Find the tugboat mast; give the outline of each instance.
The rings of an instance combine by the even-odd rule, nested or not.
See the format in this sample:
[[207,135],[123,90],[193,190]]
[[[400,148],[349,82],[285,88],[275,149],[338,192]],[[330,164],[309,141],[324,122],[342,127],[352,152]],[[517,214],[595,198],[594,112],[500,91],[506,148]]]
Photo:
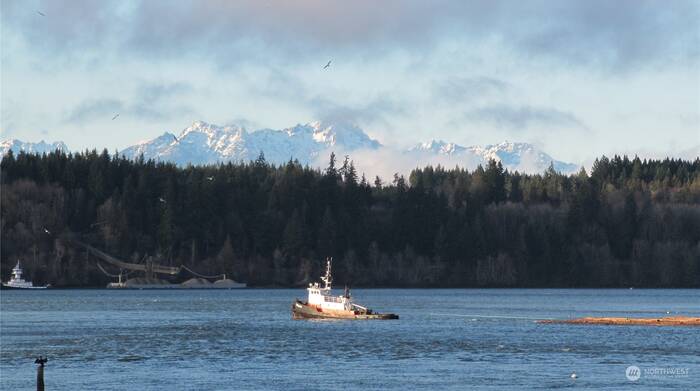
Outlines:
[[332,257],[328,257],[330,258],[327,258],[327,264],[325,276],[321,277],[321,279],[324,283],[324,288],[322,289],[329,290],[331,289],[332,278],[331,273],[331,267]]

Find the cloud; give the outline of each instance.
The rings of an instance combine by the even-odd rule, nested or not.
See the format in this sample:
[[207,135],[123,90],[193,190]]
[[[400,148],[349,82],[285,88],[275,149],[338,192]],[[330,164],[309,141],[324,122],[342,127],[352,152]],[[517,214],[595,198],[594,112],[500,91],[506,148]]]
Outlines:
[[181,82],[172,83],[141,83],[130,100],[111,98],[90,98],[83,101],[70,111],[65,119],[66,123],[82,124],[94,121],[103,121],[111,118],[118,113],[122,119],[131,117],[143,120],[162,120],[173,114],[179,115],[193,112],[192,108],[187,105],[173,102],[177,96],[187,94],[194,89],[188,84]]
[[162,102],[163,100],[171,98],[178,95],[182,95],[190,93],[193,91],[193,87],[189,84],[184,82],[176,82],[172,83],[142,83],[136,95],[145,102]]
[[339,104],[332,100],[318,96],[309,99],[308,104],[313,107],[315,117],[321,121],[336,122],[348,122],[366,125],[367,124],[376,123],[389,124],[389,119],[396,115],[404,114],[405,110],[403,106],[394,100],[383,96],[358,104]]
[[150,58],[179,58],[188,56],[229,66],[244,62],[253,64],[294,61],[300,62],[313,56],[315,62],[320,53],[343,53],[357,57],[380,56],[397,50],[424,53],[444,40],[462,43],[465,49],[488,42],[529,62],[550,60],[565,66],[586,66],[615,71],[623,71],[651,65],[682,63],[696,64],[700,55],[700,38],[697,33],[700,5],[695,1],[660,2],[651,0],[589,1],[530,1],[526,2],[437,0],[433,2],[414,0],[385,0],[378,7],[375,1],[310,0],[289,2],[285,0],[195,1],[136,0],[126,5],[121,1],[70,0],[41,2],[36,8],[43,9],[47,16],[40,19],[23,1],[2,1],[2,27],[18,32],[31,46],[51,55],[80,57],[105,51],[120,56]]
[[481,97],[500,96],[513,88],[509,82],[489,77],[482,76],[469,78],[461,77],[454,77],[434,83],[432,93],[435,99],[443,99],[449,101],[471,101]]
[[681,125],[691,127],[695,129],[700,129],[700,108],[698,112],[687,113],[679,115],[678,121]]
[[280,98],[298,103],[301,100],[306,102],[310,93],[308,88],[302,79],[293,73],[281,67],[272,66],[258,71],[263,74],[256,77],[250,77],[249,92],[257,96],[276,99]]
[[81,124],[98,119],[108,119],[120,112],[123,111],[124,104],[121,100],[106,98],[102,98],[100,99],[94,99],[83,101],[69,113],[65,122]]
[[[581,2],[547,2],[550,6],[548,11],[539,15],[542,23],[538,26],[532,19],[528,24],[516,25],[517,34],[512,35],[514,46],[524,53],[529,53],[531,58],[544,57],[560,61],[567,66],[585,65],[617,72],[625,72],[650,65],[676,65],[680,63],[697,64],[700,53],[700,37],[697,32],[700,15],[700,3],[692,1],[681,1],[662,3],[651,0],[625,0],[612,2],[601,0]],[[522,31],[522,27],[530,27],[529,32]]]
[[364,96],[361,100],[349,101],[345,95],[348,91],[332,86],[325,86],[320,90],[312,88],[301,78],[296,74],[280,67],[274,66],[257,72],[263,73],[248,86],[248,91],[251,95],[284,102],[294,107],[309,110],[315,120],[334,122],[346,122],[365,125],[373,123],[380,123],[387,124],[390,117],[406,113],[404,106],[388,92],[379,93],[372,96]]
[[262,127],[256,122],[243,117],[235,117],[225,121],[224,126],[233,125],[242,127],[247,130],[255,129],[259,129]]
[[134,95],[133,102],[126,107],[125,111],[127,115],[132,115],[140,119],[153,120],[162,120],[167,118],[172,115],[181,115],[194,112],[193,108],[186,104],[180,103],[177,98],[182,96],[186,96],[195,90],[190,84],[183,82],[164,83],[160,82],[154,83],[142,83]]
[[17,123],[24,111],[22,105],[15,99],[3,97],[2,104],[0,104],[0,137],[3,139],[8,139],[16,133],[17,129]]
[[523,129],[535,126],[551,128],[562,128],[587,129],[586,125],[572,113],[558,110],[553,108],[525,106],[512,106],[501,104],[478,108],[467,112],[464,116],[466,120],[474,122],[489,123],[501,127],[509,129]]
[[[222,49],[235,47],[246,40],[262,43],[293,55],[306,54],[322,51],[347,51],[377,54],[393,48],[424,50],[442,39],[458,37],[473,43],[494,39],[509,50],[514,50],[527,58],[548,57],[562,61],[568,65],[591,64],[614,68],[659,61],[668,56],[698,58],[697,22],[699,15],[697,2],[676,1],[660,5],[655,1],[610,1],[564,2],[538,1],[515,4],[510,1],[439,1],[435,2],[392,0],[383,1],[380,10],[373,1],[335,1],[315,0],[292,2],[282,0],[252,1],[235,2],[219,1],[165,3],[150,1],[141,3],[131,30],[131,43],[148,51],[168,50],[169,43],[178,42],[190,47],[205,42]],[[152,23],[164,19],[180,23]]]

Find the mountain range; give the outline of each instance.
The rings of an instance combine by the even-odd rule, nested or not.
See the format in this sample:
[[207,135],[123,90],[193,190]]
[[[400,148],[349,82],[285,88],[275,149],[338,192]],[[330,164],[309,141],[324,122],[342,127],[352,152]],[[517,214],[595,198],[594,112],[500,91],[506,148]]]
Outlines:
[[16,139],[12,139],[0,142],[0,156],[4,156],[10,149],[15,153],[19,153],[20,151],[24,151],[28,153],[36,153],[40,154],[47,153],[57,150],[68,152],[68,148],[65,143],[60,141],[58,142],[48,143],[43,140],[35,143],[31,142],[25,142]]
[[346,124],[334,124],[330,125],[314,122],[304,125],[299,125],[281,130],[265,129],[249,132],[239,126],[218,126],[198,121],[185,129],[177,136],[167,132],[156,138],[139,143],[124,150],[122,154],[128,158],[135,158],[142,154],[148,159],[171,161],[181,165],[192,164],[209,164],[228,161],[247,161],[256,159],[262,150],[267,161],[280,164],[295,158],[304,164],[310,164],[321,154],[325,154],[326,150],[336,148],[350,151],[381,148],[381,144],[367,136],[359,127]]
[[[137,143],[119,153],[132,160],[142,155],[146,159],[172,162],[183,166],[189,164],[198,165],[232,161],[248,161],[256,159],[262,152],[268,162],[280,164],[296,158],[300,163],[314,165],[325,160],[332,150],[341,155],[356,152],[381,154],[390,150],[393,157],[398,153],[402,158],[417,164],[436,162],[473,168],[478,164],[486,164],[490,158],[501,162],[506,169],[530,173],[542,172],[551,165],[559,172],[570,173],[578,169],[577,165],[556,160],[532,144],[516,142],[504,142],[492,145],[466,147],[453,143],[437,140],[419,144],[407,150],[402,150],[389,146],[385,146],[368,136],[361,128],[349,123],[326,123],[318,121],[279,130],[263,129],[248,132],[244,127],[235,125],[219,126],[197,121],[177,134],[166,132],[155,138]],[[69,151],[63,142],[47,143],[43,141],[34,143],[10,140],[0,143],[0,154],[4,155],[8,150],[44,153],[57,149]]]

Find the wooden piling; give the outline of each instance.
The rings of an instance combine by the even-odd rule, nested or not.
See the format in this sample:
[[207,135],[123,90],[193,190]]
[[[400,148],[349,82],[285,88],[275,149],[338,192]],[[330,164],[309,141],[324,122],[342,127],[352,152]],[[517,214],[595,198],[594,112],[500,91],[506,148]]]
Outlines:
[[44,367],[45,366],[41,365],[37,368],[37,391],[44,391],[45,387],[44,386]]
[[41,356],[35,360],[35,364],[39,364],[37,368],[37,382],[36,380],[37,387],[37,391],[44,391],[45,387],[44,384],[44,366],[48,359]]

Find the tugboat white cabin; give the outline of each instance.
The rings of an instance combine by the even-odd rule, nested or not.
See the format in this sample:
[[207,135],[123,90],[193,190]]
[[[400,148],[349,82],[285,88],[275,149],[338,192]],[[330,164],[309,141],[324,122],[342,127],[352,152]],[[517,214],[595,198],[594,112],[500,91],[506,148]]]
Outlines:
[[352,311],[354,306],[364,310],[367,308],[352,303],[352,300],[349,294],[349,290],[347,288],[343,296],[332,296],[332,292],[331,259],[327,259],[326,275],[320,278],[324,284],[322,288],[318,282],[310,283],[307,289],[308,293],[308,297],[307,304],[318,306],[323,309],[341,311]]

